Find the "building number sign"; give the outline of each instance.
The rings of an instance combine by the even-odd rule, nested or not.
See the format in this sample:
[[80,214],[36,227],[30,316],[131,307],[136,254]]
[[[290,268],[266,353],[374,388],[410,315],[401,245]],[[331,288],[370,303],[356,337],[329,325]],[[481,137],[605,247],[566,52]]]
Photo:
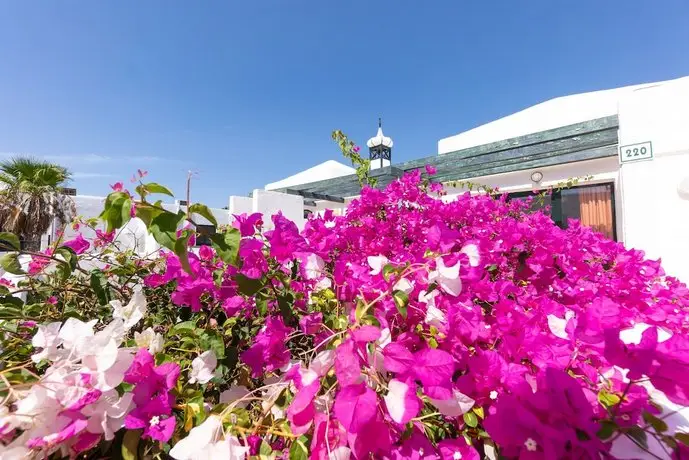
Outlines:
[[619,149],[619,157],[620,163],[624,163],[645,160],[653,160],[652,146],[651,141],[647,142],[622,146]]

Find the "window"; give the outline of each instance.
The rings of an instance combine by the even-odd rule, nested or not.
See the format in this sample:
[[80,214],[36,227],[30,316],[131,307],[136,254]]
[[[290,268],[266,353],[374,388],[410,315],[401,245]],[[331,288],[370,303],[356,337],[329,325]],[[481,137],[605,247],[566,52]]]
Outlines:
[[[548,214],[557,225],[562,228],[567,228],[569,219],[579,220],[582,225],[589,227],[611,239],[617,239],[615,222],[614,199],[614,187],[612,183],[581,186],[553,192],[551,196],[546,196],[543,202],[533,202],[532,211],[550,207]],[[510,199],[526,200],[530,196],[534,196],[534,192],[521,192],[508,195]]]
[[196,226],[197,237],[196,235],[196,246],[210,246],[211,242],[210,237],[216,233],[216,228],[212,225],[200,225],[200,224]]

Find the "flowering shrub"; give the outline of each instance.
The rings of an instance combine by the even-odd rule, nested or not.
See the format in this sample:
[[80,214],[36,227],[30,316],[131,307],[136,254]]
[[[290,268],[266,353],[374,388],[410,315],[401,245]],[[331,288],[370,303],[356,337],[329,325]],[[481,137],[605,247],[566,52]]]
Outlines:
[[[147,200],[151,194],[170,192],[156,183],[139,183],[137,201],[121,185],[107,198],[101,219],[107,224],[95,249],[83,237],[61,242],[43,253],[33,253],[32,274],[18,283],[0,282],[1,358],[0,458],[72,457],[82,453],[94,457],[201,459],[283,458],[348,459],[608,458],[622,455],[679,458],[689,455],[688,436],[670,425],[670,415],[689,404],[689,290],[654,262],[573,222],[563,231],[541,213],[527,214],[528,203],[465,194],[452,201],[442,200],[443,189],[416,172],[381,190],[366,187],[341,218],[329,213],[308,221],[303,232],[281,214],[271,216],[272,228],[265,232],[267,215],[237,216],[233,226],[212,237],[213,246],[190,250],[195,215],[215,221],[207,207],[193,204],[187,213],[174,214]],[[116,248],[114,233],[133,216],[140,217],[163,248],[160,254],[142,258]],[[4,270],[19,274],[24,271],[15,251],[0,258]],[[3,233],[0,244],[16,246],[16,237]]]

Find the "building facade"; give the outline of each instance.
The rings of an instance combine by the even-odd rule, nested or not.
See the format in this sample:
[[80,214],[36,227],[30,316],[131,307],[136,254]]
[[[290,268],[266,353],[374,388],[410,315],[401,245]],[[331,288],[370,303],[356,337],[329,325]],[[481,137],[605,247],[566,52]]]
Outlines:
[[[667,273],[689,283],[689,100],[689,77],[679,79],[557,98],[438,142],[438,155],[377,168],[370,173],[378,179],[379,187],[384,187],[406,172],[432,165],[438,170],[433,179],[448,183],[448,199],[466,191],[465,184],[469,182],[499,189],[517,199],[522,199],[536,191],[558,186],[573,178],[581,178],[576,185],[553,193],[547,201],[553,221],[566,227],[568,219],[576,219],[628,247],[644,250],[649,258],[661,258]],[[356,176],[349,174],[280,187],[274,187],[274,191],[303,196],[306,208],[314,212],[324,209],[342,210],[361,192]]]

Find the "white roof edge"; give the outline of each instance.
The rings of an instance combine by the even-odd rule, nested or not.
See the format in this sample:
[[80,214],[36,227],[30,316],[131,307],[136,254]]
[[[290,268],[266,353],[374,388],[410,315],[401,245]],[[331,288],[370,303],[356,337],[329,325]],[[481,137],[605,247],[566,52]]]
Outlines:
[[689,78],[688,76],[675,79],[641,84],[558,97],[550,99],[517,112],[458,134],[438,140],[438,154],[442,154],[547,130],[595,119],[617,114],[619,100],[624,94]]
[[264,185],[265,190],[272,190],[324,180],[340,177],[353,174],[357,171],[353,168],[334,160],[329,160],[278,181]]

